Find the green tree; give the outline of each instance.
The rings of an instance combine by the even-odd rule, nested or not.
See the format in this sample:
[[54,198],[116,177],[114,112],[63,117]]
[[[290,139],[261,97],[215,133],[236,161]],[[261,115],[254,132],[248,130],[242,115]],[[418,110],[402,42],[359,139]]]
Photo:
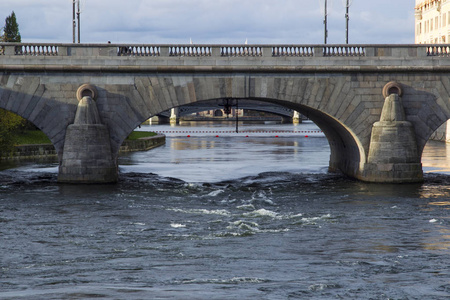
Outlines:
[[25,120],[19,116],[3,109],[0,109],[0,154],[9,154],[13,149],[16,143],[16,139],[17,133],[21,131],[25,124]]
[[21,36],[19,30],[19,26],[17,22],[15,13],[13,11],[10,16],[9,16],[5,19],[5,23],[4,32],[3,38],[5,42],[21,42]]
[[[23,129],[26,124],[26,120],[15,114],[0,108],[0,153],[7,154],[12,151],[14,146],[16,143],[16,136],[18,132]],[[5,25],[2,29],[4,30],[2,35],[0,31],[0,42],[21,42],[21,37],[19,32],[19,28],[14,11],[5,20]]]

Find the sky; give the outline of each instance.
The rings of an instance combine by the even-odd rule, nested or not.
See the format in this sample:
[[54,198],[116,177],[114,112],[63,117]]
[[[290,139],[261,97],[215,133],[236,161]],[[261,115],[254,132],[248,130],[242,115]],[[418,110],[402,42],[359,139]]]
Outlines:
[[[166,44],[210,44],[244,44],[246,40],[251,44],[324,44],[324,0],[81,0],[81,43],[107,43]],[[415,0],[350,0],[349,44],[414,44],[414,12]],[[73,38],[72,27],[73,0],[0,0],[0,27],[4,26],[4,21],[14,10],[23,42],[71,43]],[[345,44],[345,10],[346,0],[327,0],[328,36],[327,43],[332,44]]]

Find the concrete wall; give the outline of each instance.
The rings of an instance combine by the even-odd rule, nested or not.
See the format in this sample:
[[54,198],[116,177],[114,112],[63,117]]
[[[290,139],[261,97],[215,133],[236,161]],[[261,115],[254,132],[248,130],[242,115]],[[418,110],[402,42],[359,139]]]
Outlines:
[[[37,158],[52,157],[56,157],[57,155],[55,148],[52,144],[39,144],[37,145],[22,145],[16,146],[14,151],[8,156],[4,156],[0,157],[0,159],[20,159]],[[145,151],[161,146],[165,144],[165,135],[158,135],[152,137],[137,139],[139,140],[125,140],[120,148],[119,153],[133,152],[138,151]]]
[[121,146],[119,152],[120,153],[132,152],[137,151],[145,151],[164,145],[166,139],[164,135],[158,135],[151,137],[138,139],[136,140],[125,140]]
[[39,144],[37,145],[22,145],[14,147],[14,151],[7,156],[1,156],[0,159],[20,159],[37,158],[56,157],[57,155],[55,148],[52,144]]

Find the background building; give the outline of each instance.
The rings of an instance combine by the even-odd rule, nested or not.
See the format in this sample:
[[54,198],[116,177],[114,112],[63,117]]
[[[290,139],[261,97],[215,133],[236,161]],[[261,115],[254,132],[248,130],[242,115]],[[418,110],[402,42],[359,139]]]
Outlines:
[[[416,0],[415,7],[415,43],[420,44],[445,44],[450,42],[450,0]],[[450,122],[447,122],[440,127],[433,135],[431,139],[450,143]]]
[[426,44],[448,43],[450,40],[450,0],[416,0],[415,7],[415,43]]

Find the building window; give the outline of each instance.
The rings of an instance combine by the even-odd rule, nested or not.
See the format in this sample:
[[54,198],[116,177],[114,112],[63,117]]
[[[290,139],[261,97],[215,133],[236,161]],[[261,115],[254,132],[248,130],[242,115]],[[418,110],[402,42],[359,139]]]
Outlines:
[[443,14],[442,27],[445,27],[447,23],[447,14],[445,13]]

